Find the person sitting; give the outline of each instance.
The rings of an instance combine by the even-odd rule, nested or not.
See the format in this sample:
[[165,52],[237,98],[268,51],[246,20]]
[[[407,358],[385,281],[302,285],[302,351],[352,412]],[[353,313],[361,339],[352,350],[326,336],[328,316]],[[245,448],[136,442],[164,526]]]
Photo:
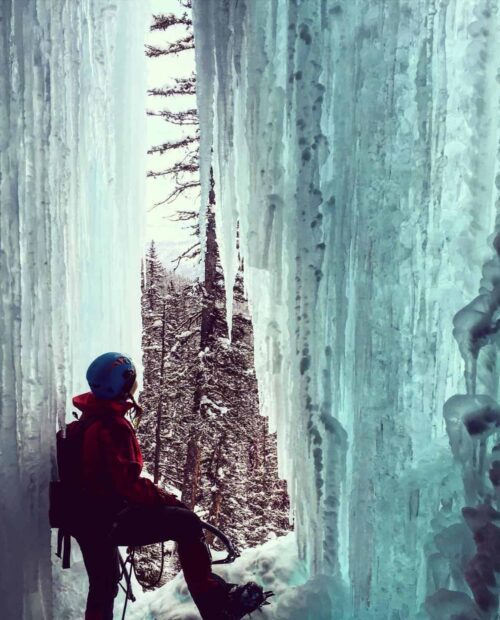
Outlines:
[[91,391],[74,397],[73,404],[82,412],[80,420],[84,425],[81,464],[82,496],[84,500],[81,515],[71,533],[80,545],[89,581],[85,620],[112,620],[114,601],[119,589],[120,569],[118,546],[137,547],[169,540],[176,541],[179,558],[188,588],[203,620],[236,620],[258,608],[265,600],[262,589],[253,582],[239,586],[227,583],[211,571],[211,557],[205,542],[201,519],[182,502],[141,475],[143,460],[134,427],[124,415],[133,408],[142,413],[134,398],[137,387],[136,370],[131,359],[120,353],[110,352],[100,356],[91,363],[86,375]]

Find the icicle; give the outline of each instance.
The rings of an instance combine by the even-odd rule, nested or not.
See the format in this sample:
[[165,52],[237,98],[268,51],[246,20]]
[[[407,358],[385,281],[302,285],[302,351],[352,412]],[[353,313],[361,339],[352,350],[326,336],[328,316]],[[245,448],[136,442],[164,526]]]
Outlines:
[[204,259],[206,239],[205,233],[206,227],[206,210],[209,202],[210,180],[210,169],[212,165],[213,127],[213,102],[214,94],[213,90],[215,66],[214,61],[214,35],[213,16],[208,2],[194,2],[192,11],[195,36],[195,56],[198,75],[202,74],[205,78],[197,82],[196,95],[199,121],[202,128],[200,132],[199,157],[200,161],[200,181],[201,185],[200,200],[200,239],[201,249],[200,256],[202,273],[204,268]]

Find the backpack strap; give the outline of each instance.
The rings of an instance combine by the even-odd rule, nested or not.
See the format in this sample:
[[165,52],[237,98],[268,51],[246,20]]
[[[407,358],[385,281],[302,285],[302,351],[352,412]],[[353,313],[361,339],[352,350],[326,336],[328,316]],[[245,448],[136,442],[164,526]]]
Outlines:
[[71,535],[66,532],[63,535],[63,544],[62,567],[63,569],[70,568],[71,543]]
[[58,528],[57,539],[57,549],[56,553],[57,557],[61,558],[63,540],[64,536],[62,528]]
[[59,528],[57,536],[57,548],[56,555],[60,558],[62,558],[62,569],[70,568],[71,544],[71,535],[66,531],[62,528]]

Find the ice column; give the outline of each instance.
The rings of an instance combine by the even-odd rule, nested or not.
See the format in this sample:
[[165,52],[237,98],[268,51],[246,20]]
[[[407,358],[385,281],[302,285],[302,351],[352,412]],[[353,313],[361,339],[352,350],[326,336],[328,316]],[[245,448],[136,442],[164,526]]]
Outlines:
[[214,110],[213,127],[202,122],[201,133],[212,136],[221,254],[226,274],[233,275],[237,261],[234,232],[238,227],[255,330],[256,359],[262,407],[278,431],[281,470],[290,484],[301,550],[313,579],[331,595],[331,604],[309,605],[300,618],[398,620],[430,617],[425,601],[443,588],[461,592],[464,600],[440,601],[440,619],[451,618],[467,606],[476,614],[464,576],[465,559],[472,549],[470,534],[460,512],[466,503],[462,472],[450,448],[442,406],[451,395],[464,392],[462,361],[452,335],[452,319],[476,294],[483,264],[491,257],[488,235],[493,231],[498,202],[499,36],[498,2],[492,0],[406,1],[278,0],[271,2],[200,0],[194,3],[195,16],[211,12],[211,20],[194,20],[197,46],[212,40],[212,61],[199,66],[198,81],[213,97],[198,102]]
[[[496,618],[498,611],[498,592],[497,575],[500,571],[500,493],[500,448],[498,432],[500,425],[499,385],[500,371],[499,365],[500,291],[500,245],[498,217],[492,242],[496,253],[483,266],[479,295],[457,312],[453,320],[454,334],[465,363],[465,376],[466,394],[457,394],[448,399],[443,410],[451,448],[457,465],[462,474],[465,505],[461,511],[468,530],[462,525],[444,523],[436,538],[449,538],[448,551],[453,551],[454,558],[439,548],[434,557],[435,562],[450,560],[455,578],[448,583],[441,583],[441,588],[427,599],[427,608],[432,618],[438,620],[447,616],[444,612],[452,606],[462,612],[464,618]],[[463,594],[465,583],[469,586],[475,601]]]
[[148,16],[147,3],[128,1],[113,3],[102,0],[5,0],[0,3],[0,443],[0,593],[2,618],[36,620],[64,616],[62,609],[53,615],[52,605],[50,533],[47,517],[48,483],[53,473],[53,448],[57,416],[62,424],[74,393],[85,390],[85,370],[92,357],[106,350],[127,350],[140,364],[140,264],[142,245],[145,113],[145,99],[143,42]]

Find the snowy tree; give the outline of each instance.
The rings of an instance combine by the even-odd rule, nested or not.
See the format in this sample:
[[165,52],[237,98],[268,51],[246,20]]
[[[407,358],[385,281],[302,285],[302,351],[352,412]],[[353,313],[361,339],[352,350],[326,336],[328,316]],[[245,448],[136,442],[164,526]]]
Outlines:
[[[213,203],[207,213],[209,224],[207,251],[215,252],[206,263],[206,283],[188,282],[167,271],[164,288],[166,315],[164,335],[149,319],[143,329],[152,331],[151,335],[144,334],[144,342],[156,341],[156,347],[144,350],[145,376],[156,371],[155,352],[165,343],[164,377],[159,393],[141,396],[141,403],[149,402],[151,407],[139,429],[140,442],[144,449],[145,465],[151,476],[157,475],[161,485],[168,490],[181,492],[183,500],[196,510],[202,518],[220,527],[241,547],[259,544],[270,537],[288,531],[288,497],[285,483],[277,478],[276,438],[268,432],[267,419],[259,415],[258,393],[253,360],[253,340],[252,325],[243,291],[243,276],[240,270],[234,289],[235,301],[231,343],[228,339],[223,282],[215,234]],[[141,551],[141,566],[145,580],[154,582],[160,565],[159,549]],[[178,569],[173,556],[166,558],[165,575],[171,575]],[[148,309],[148,287],[143,289],[143,309]],[[161,401],[161,419],[156,415]]]
[[[159,261],[152,242],[146,258],[147,267],[144,272],[142,291],[144,384],[139,401],[145,412],[138,432],[145,462],[145,468],[154,481],[171,492],[182,488],[182,467],[185,457],[185,426],[183,422],[183,412],[192,405],[192,370],[196,357],[197,347],[191,336],[190,325],[197,321],[195,301],[199,298],[192,285],[173,273],[168,273]],[[144,585],[161,585],[179,570],[173,544],[166,544],[162,546],[151,546],[136,550],[138,577]],[[163,563],[163,576],[158,578]],[[166,555],[162,559],[162,548]]]
[[[200,329],[200,352],[198,356],[195,388],[183,485],[183,500],[192,507],[197,507],[208,521],[224,530],[242,547],[261,542],[271,535],[288,530],[288,498],[285,485],[277,479],[276,438],[268,434],[267,419],[259,416],[258,392],[253,359],[253,338],[252,325],[243,291],[243,273],[240,269],[234,288],[235,304],[232,329],[232,341],[228,340],[224,283],[216,237],[215,218],[216,200],[212,176],[206,219],[205,272]],[[252,456],[258,461],[260,467],[255,467]]]
[[[235,284],[231,342],[227,325],[224,281],[216,235],[216,197],[212,170],[211,183],[205,216],[204,273],[202,282],[187,282],[156,267],[154,245],[148,255],[149,267],[160,277],[158,282],[152,276],[143,288],[145,393],[140,397],[149,412],[139,430],[146,468],[156,482],[168,489],[180,492],[182,500],[204,519],[224,530],[241,547],[255,545],[290,529],[288,496],[285,482],[278,480],[276,436],[269,434],[267,420],[259,415],[258,393],[254,367],[252,324],[244,294],[242,265]],[[151,178],[170,176],[174,181],[174,188],[157,206],[169,204],[189,189],[199,185],[198,118],[196,109],[181,110],[163,109],[154,113],[176,127],[196,129],[150,149],[151,154],[180,154],[178,159],[162,170],[148,173]],[[149,95],[169,99],[195,95],[196,76],[185,76],[169,86],[150,90]],[[197,211],[193,208],[176,212],[174,219],[192,225],[194,244],[179,256],[178,261],[199,255],[201,245]],[[189,14],[154,16],[153,30],[170,30],[180,26],[190,32],[191,26]],[[143,579],[154,583],[161,559],[160,551],[141,550]],[[182,52],[188,39],[182,39],[162,50],[147,50],[151,57]],[[166,572],[172,575],[177,567],[173,558],[168,558]],[[217,547],[217,542],[208,536],[209,542]]]
[[[165,295],[166,285],[165,281],[166,271],[158,257],[154,241],[152,241],[146,254],[143,268],[141,285],[142,291],[143,347],[144,359],[148,361],[144,375],[144,387],[140,397],[140,404],[147,411],[157,411],[160,402],[161,386],[165,361],[165,330],[166,300]],[[156,450],[155,440],[157,442],[155,424],[149,415],[144,417],[142,424],[144,431],[143,440],[145,451]]]
[[[199,142],[199,121],[193,98],[196,94],[196,76],[192,74],[175,79],[171,85],[152,88],[148,92],[149,96],[164,99],[167,105],[158,110],[149,110],[147,114],[160,117],[178,129],[182,129],[173,139],[153,146],[149,149],[148,154],[176,155],[175,160],[163,169],[149,171],[148,176],[152,178],[169,177],[174,181],[173,189],[156,206],[170,204],[182,195],[200,186],[198,170],[199,166],[198,146]],[[184,10],[180,15],[174,13],[154,15],[151,30],[172,33],[172,39],[163,47],[146,45],[146,54],[152,58],[168,55],[174,55],[194,49],[194,38],[190,14]],[[184,211],[179,215],[182,221],[197,219],[197,213],[194,209],[188,212]],[[186,253],[197,257],[198,244]],[[181,9],[190,9],[190,3],[178,2]],[[171,106],[173,97],[178,105],[181,100],[181,106]],[[197,230],[197,223],[192,224]]]

